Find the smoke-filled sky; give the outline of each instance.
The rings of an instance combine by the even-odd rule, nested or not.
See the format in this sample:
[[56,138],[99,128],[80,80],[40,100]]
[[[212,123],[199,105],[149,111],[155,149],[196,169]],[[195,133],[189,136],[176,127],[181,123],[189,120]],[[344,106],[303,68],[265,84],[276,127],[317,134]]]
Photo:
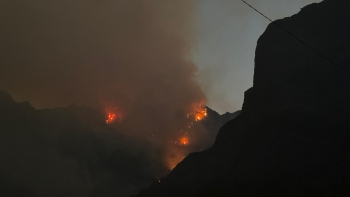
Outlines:
[[171,169],[192,150],[188,149],[182,151],[178,141],[184,137],[191,137],[191,144],[204,138],[208,138],[203,129],[189,133],[191,123],[195,121],[194,114],[202,109],[206,102],[206,96],[196,79],[197,68],[192,59],[192,47],[195,43],[195,23],[198,2],[185,0],[168,1],[160,0],[103,0],[99,1],[87,0],[64,1],[58,0],[37,0],[29,1],[5,0],[0,3],[0,66],[0,88],[8,92],[18,101],[29,101],[35,108],[51,108],[68,106],[72,103],[89,105],[116,117],[113,127],[124,134],[151,140],[156,146],[161,146],[166,154],[163,164]]
[[[216,0],[184,1],[113,1],[109,0],[97,1],[49,1],[37,0],[29,1],[1,1],[0,24],[1,58],[0,87],[10,93],[19,101],[28,100],[37,108],[62,106],[75,102],[95,105],[110,99],[126,108],[139,102],[140,97],[144,97],[144,103],[157,97],[163,101],[176,97],[174,100],[185,100],[191,97],[187,102],[202,100],[205,96],[196,83],[192,83],[198,70],[198,80],[208,99],[208,105],[219,112],[234,111],[241,108],[244,91],[251,87],[254,67],[254,53],[257,40],[269,22],[240,1]],[[251,4],[271,18],[276,19],[297,13],[301,7],[321,0],[271,0],[267,1],[249,0]],[[175,104],[170,102],[162,104]]]
[[[240,1],[178,0],[174,1],[152,0],[103,0],[99,1],[85,0],[66,1],[54,0],[50,1],[42,0],[25,1],[5,0],[0,3],[0,88],[8,92],[18,101],[29,101],[35,108],[50,108],[67,106],[73,103],[89,105],[116,114],[119,123],[117,129],[127,133],[149,138],[154,138],[163,143],[173,142],[174,138],[179,138],[179,132],[189,133],[186,129],[189,123],[186,117],[200,111],[202,105],[207,104],[219,112],[234,111],[241,108],[244,92],[252,85],[254,52],[257,40],[269,22]],[[251,0],[251,4],[273,19],[281,18],[297,12],[299,8],[313,1],[307,0],[290,2],[286,0],[256,1]],[[201,133],[191,137],[197,139]]]
[[[243,94],[252,84],[256,41],[269,22],[240,1],[218,0],[98,0],[73,0],[69,1],[53,0],[35,0],[29,1],[1,0],[0,7],[0,89],[10,93],[16,101],[29,101],[35,108],[47,108],[64,107],[74,103],[92,106],[104,112],[114,114],[117,119],[112,126],[125,134],[133,134],[148,142],[151,148],[145,150],[156,158],[154,162],[170,170],[189,152],[202,150],[214,138],[200,126],[196,126],[194,116],[206,102],[212,108],[220,112],[240,110],[243,99]],[[273,0],[266,1],[250,0],[251,4],[273,19],[281,18],[297,12],[299,8],[315,1],[307,0],[291,1]],[[128,146],[138,149],[145,149],[140,144],[128,142]],[[20,127],[22,133],[32,135],[32,131],[27,132],[27,127]],[[161,154],[149,151],[154,146],[161,150]],[[78,144],[72,143],[72,147],[67,149],[69,153]],[[127,151],[125,158],[135,158]],[[206,143],[205,146],[192,146],[197,144]],[[27,146],[12,145],[20,149]],[[111,144],[117,145],[122,142],[116,141]],[[116,159],[122,154],[116,153]],[[115,159],[122,162],[127,160]],[[43,117],[47,116],[43,110]],[[67,141],[64,137],[63,144]]]
[[194,38],[194,21],[196,12],[195,1],[182,0],[170,1],[157,0],[147,1],[104,0],[100,1],[55,1],[38,0],[22,2],[9,0],[1,2],[1,55],[0,87],[12,94],[15,99],[21,101],[26,100],[38,108],[50,108],[69,105],[73,102],[101,108],[121,114],[124,123],[127,127],[128,132],[136,132],[149,135],[156,133],[161,136],[165,131],[177,129],[180,124],[179,117],[185,117],[197,107],[205,104],[206,98],[200,86],[195,80],[197,68],[191,59],[191,48]]
[[113,102],[120,105],[124,108],[130,108],[140,102],[148,103],[161,100],[166,103],[171,99],[186,103],[189,98],[193,100],[203,99],[204,95],[197,84],[193,82],[196,67],[191,61],[189,56],[191,40],[193,36],[194,2],[180,1],[165,2],[160,0],[150,1],[113,1],[109,0],[97,1],[53,1],[35,0],[30,2],[14,1],[2,1],[1,10],[1,66],[1,87],[13,94],[17,100],[29,100],[36,108],[64,106],[73,102],[91,105],[98,105],[105,102]]

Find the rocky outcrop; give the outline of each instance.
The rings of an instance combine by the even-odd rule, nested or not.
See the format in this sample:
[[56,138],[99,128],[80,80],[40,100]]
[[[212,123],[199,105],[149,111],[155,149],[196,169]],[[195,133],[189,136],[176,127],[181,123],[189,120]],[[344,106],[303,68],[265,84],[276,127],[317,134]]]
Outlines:
[[294,16],[275,21],[276,25],[271,23],[258,41],[255,60],[254,86],[246,92],[242,112],[238,117],[224,125],[219,131],[214,145],[206,151],[191,154],[180,163],[168,176],[149,188],[141,191],[137,196],[253,196],[350,196],[350,160],[350,123],[349,119],[350,109],[350,75],[342,69],[350,71],[350,0],[326,0],[320,3],[307,6]]

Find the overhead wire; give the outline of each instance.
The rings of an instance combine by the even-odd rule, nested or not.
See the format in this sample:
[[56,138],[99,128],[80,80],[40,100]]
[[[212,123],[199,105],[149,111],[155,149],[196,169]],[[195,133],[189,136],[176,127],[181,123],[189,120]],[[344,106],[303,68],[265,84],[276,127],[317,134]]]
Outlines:
[[305,42],[297,37],[275,22],[268,17],[257,9],[250,4],[245,1],[246,0],[240,0],[255,11],[268,20],[273,24],[288,34],[301,43],[319,55],[329,62],[343,71],[350,75],[350,72],[344,68],[340,66],[326,56],[321,53]]

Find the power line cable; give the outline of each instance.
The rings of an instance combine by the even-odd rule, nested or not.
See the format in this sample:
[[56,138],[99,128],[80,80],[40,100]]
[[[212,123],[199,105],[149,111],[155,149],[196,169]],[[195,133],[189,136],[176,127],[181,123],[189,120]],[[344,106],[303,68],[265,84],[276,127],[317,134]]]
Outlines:
[[262,16],[268,20],[273,24],[291,36],[309,48],[329,62],[343,71],[350,75],[350,72],[344,68],[338,65],[333,61],[321,53],[319,52],[315,49],[300,39],[285,29],[284,28],[273,21],[268,17],[251,5],[244,0],[240,0],[254,10]]

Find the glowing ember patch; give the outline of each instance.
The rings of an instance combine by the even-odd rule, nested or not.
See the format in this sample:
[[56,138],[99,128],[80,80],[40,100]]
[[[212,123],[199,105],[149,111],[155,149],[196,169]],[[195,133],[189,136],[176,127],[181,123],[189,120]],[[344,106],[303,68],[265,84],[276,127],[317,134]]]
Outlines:
[[107,125],[108,124],[112,122],[116,119],[116,114],[112,113],[109,113],[108,115],[108,119],[106,121]]
[[180,143],[182,145],[188,145],[189,141],[189,138],[186,136],[185,136],[181,138]]
[[119,109],[115,107],[113,108],[105,109],[106,117],[106,124],[110,124],[116,122],[120,122],[124,119],[123,118],[122,110]]
[[207,110],[204,106],[199,112],[196,112],[195,119],[197,121],[199,121],[203,119],[207,116]]

